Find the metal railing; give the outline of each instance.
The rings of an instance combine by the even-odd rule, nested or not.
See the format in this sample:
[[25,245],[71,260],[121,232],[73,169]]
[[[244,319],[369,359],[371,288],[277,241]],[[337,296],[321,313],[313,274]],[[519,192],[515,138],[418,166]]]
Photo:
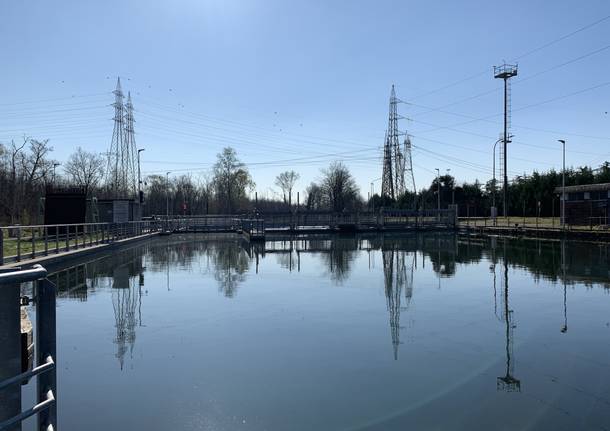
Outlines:
[[[56,321],[55,286],[46,277],[47,273],[46,269],[39,265],[26,269],[17,268],[10,271],[0,271],[0,289],[20,289],[21,283],[34,282],[33,299],[36,305],[36,327],[35,346],[36,366],[30,370],[19,373],[0,382],[0,394],[18,393],[20,397],[21,383],[36,376],[37,382],[37,404],[25,410],[14,412],[3,410],[5,414],[13,414],[8,417],[0,417],[0,430],[13,429],[26,419],[32,416],[37,415],[37,430],[42,431],[51,431],[56,429],[57,423],[56,392],[56,366],[54,358],[56,357]],[[14,307],[20,307],[20,302],[15,302]],[[20,339],[16,335],[14,339]]]
[[522,229],[553,230],[561,229],[572,230],[608,230],[609,222],[607,218],[603,216],[599,217],[591,217],[583,218],[579,224],[573,222],[562,225],[560,217],[546,217],[520,216],[500,217],[495,218],[487,217],[459,217],[459,227],[484,228],[492,227],[499,228]]
[[161,230],[161,223],[156,220],[145,220],[120,223],[94,223],[68,224],[13,226],[0,227],[0,265],[10,262],[19,262],[25,259],[33,259],[38,256],[42,256],[104,244]]

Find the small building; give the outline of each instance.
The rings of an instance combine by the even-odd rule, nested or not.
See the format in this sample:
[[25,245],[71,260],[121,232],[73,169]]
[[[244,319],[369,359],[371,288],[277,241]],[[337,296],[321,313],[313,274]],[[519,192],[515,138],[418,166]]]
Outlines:
[[99,218],[99,222],[112,223],[121,223],[131,221],[136,221],[141,220],[141,211],[140,204],[134,199],[99,199],[97,202],[97,213]]
[[[610,224],[610,183],[601,183],[599,184],[592,184],[572,186],[565,186],[565,193],[566,197],[565,206],[565,221],[567,224],[580,225],[606,225]],[[562,187],[557,187],[554,192],[559,195],[560,200],[562,200],[564,191]]]
[[[81,224],[86,222],[86,217],[87,205],[86,194],[83,188],[73,187],[65,188],[47,187],[44,202],[44,225],[51,225],[74,224]],[[48,228],[48,234],[51,235],[55,234],[56,228],[52,226]],[[65,227],[60,227],[58,234],[65,234]]]

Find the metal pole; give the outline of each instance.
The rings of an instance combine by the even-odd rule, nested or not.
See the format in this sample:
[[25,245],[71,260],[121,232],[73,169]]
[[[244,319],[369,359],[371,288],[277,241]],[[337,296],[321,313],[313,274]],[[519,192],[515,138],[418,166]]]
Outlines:
[[504,78],[504,124],[503,141],[504,155],[503,159],[504,177],[503,204],[503,214],[505,218],[508,216],[507,205],[508,180],[507,171],[507,114],[508,106],[507,95],[508,91],[507,78]]
[[142,202],[141,195],[141,182],[142,184],[141,177],[140,158],[140,153],[144,151],[146,149],[142,148],[138,149],[137,153],[138,173],[138,201],[141,205]]
[[496,160],[495,157],[497,144],[502,140],[498,138],[494,144],[493,149],[493,174],[492,195],[492,206],[495,207],[496,205],[496,182],[495,169],[496,163],[495,165]]
[[436,170],[436,191],[438,196],[437,197],[437,210],[440,211],[441,209],[441,182],[439,176],[440,178],[440,171],[437,167]]
[[562,191],[561,214],[561,221],[562,229],[565,230],[565,202],[566,198],[565,193],[565,140],[557,140],[561,143],[562,143],[563,151],[563,157],[562,180]]
[[[37,365],[43,365],[49,356],[57,364],[56,347],[56,294],[54,285],[47,278],[37,281],[36,320],[36,349]],[[51,390],[54,397],[57,398],[56,385],[56,370],[54,366],[51,370],[41,374],[37,377],[37,402],[42,402],[46,397]],[[56,401],[46,409],[40,412],[38,416],[38,430],[47,430],[50,424],[55,429],[57,420],[57,410]]]
[[168,171],[167,173],[166,171],[166,217],[169,222],[169,174],[172,173]]

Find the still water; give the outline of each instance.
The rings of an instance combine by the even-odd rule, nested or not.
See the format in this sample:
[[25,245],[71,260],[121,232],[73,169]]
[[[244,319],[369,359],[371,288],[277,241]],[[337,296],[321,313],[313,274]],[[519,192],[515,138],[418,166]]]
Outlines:
[[[494,238],[472,238],[443,234],[420,235],[287,238],[251,247],[235,236],[206,237],[193,235],[164,237],[58,270],[49,277],[57,284],[58,425],[61,430],[354,430],[454,429],[610,430],[610,247],[605,245]],[[31,396],[32,388],[24,387],[24,398]]]

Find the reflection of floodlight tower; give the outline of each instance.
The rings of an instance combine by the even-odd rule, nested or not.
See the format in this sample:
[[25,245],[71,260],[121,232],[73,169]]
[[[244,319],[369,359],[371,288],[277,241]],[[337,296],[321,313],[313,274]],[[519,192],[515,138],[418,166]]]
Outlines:
[[561,251],[562,273],[563,294],[564,316],[564,323],[561,328],[561,333],[566,333],[568,329],[567,320],[567,300],[566,281],[566,277],[565,246],[565,239],[561,239]]
[[514,377],[513,346],[513,331],[516,325],[513,320],[513,311],[509,309],[508,286],[508,267],[505,254],[504,259],[504,304],[503,317],[505,322],[506,352],[506,372],[505,376],[497,377],[497,390],[503,390],[509,392],[513,392],[520,391],[520,380]]
[[505,63],[499,66],[494,66],[494,78],[504,80],[504,120],[503,143],[503,165],[503,214],[506,218],[508,214],[507,210],[508,194],[507,155],[507,144],[509,139],[510,119],[510,78],[517,76],[517,65],[510,65]]

